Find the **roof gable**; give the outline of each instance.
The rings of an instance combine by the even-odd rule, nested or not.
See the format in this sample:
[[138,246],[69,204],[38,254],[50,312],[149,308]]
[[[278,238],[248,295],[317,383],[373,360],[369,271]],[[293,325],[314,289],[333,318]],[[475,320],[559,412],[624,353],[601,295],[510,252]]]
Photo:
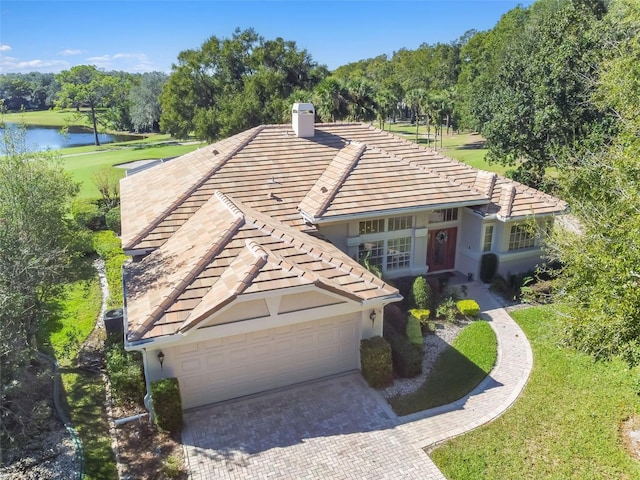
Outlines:
[[128,339],[132,341],[189,331],[211,315],[243,294],[260,293],[308,285],[312,285],[357,302],[379,299],[400,299],[397,290],[376,277],[331,244],[273,220],[268,216],[216,192],[165,244],[137,263],[130,263],[125,267],[127,305],[129,324]]

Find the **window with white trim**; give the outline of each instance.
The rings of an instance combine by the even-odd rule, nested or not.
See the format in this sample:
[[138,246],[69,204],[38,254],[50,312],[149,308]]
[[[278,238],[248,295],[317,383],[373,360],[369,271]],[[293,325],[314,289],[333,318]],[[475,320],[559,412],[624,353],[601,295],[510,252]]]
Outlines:
[[491,251],[493,236],[494,225],[488,225],[486,227],[485,225],[483,244],[483,252],[487,252]]
[[531,230],[528,226],[520,225],[511,226],[508,250],[512,251],[524,249],[531,248],[535,246],[535,236]]
[[404,237],[387,240],[387,251],[386,266],[387,270],[396,270],[410,267],[412,238],[410,237]]
[[368,220],[359,222],[359,234],[362,235],[380,233],[385,231],[385,219],[377,219],[375,220]]
[[428,221],[431,225],[431,223],[438,223],[456,221],[458,218],[458,208],[450,208],[448,209],[440,209],[429,212],[429,217]]
[[388,219],[388,231],[393,231],[404,230],[412,228],[412,224],[413,216],[402,216],[400,217],[393,217]]
[[365,242],[359,245],[359,252],[358,257],[360,261],[364,260],[366,258],[369,264],[377,266],[381,268],[383,263],[384,255],[384,240],[379,240],[377,241],[373,241]]

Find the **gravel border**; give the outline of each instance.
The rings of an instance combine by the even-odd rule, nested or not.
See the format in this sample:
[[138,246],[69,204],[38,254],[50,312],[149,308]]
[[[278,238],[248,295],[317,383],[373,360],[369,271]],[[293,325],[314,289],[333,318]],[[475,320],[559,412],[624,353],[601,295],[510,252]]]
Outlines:
[[378,391],[386,400],[396,396],[409,394],[414,392],[423,384],[430,374],[437,359],[447,346],[452,344],[455,339],[464,327],[470,323],[467,321],[459,321],[455,323],[443,322],[436,322],[436,333],[423,336],[423,349],[422,374],[412,378],[404,378],[394,377],[394,384]]

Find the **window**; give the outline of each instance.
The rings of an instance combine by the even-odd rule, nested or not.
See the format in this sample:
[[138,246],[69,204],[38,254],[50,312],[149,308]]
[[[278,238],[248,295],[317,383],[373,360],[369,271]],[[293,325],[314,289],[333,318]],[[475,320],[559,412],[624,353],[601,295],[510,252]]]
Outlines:
[[366,242],[359,245],[359,253],[358,257],[360,261],[366,258],[371,265],[375,265],[382,268],[384,253],[384,240],[367,242]]
[[518,225],[514,225],[511,227],[510,234],[509,245],[508,250],[510,251],[524,249],[533,247],[535,244],[535,236],[529,230],[526,226]]
[[374,220],[370,220],[364,221],[359,222],[359,235],[369,234],[380,233],[385,231],[384,227],[385,221],[384,219],[378,219]]
[[386,266],[387,270],[394,270],[408,268],[410,267],[411,249],[411,237],[401,237],[403,238],[389,239],[387,242],[387,255]]
[[491,251],[493,233],[494,225],[490,225],[485,227],[483,245],[483,251],[486,252]]
[[397,217],[389,218],[388,223],[388,231],[395,231],[408,229],[412,228],[412,222],[413,216],[403,216],[401,217]]
[[456,221],[458,217],[458,208],[451,208],[449,209],[444,209],[434,210],[429,213],[429,223],[438,223],[445,222]]

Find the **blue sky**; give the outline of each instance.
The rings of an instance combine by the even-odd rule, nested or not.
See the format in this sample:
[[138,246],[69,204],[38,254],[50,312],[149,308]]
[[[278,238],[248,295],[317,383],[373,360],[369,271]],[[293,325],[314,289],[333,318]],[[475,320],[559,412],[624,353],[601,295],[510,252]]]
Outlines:
[[236,27],[243,29],[252,27],[267,40],[278,37],[295,41],[299,48],[305,48],[317,62],[334,69],[341,65],[385,53],[389,55],[402,48],[414,49],[423,43],[451,42],[470,29],[485,30],[492,28],[502,15],[519,4],[529,6],[533,0],[435,0],[287,1],[170,1],[166,0],[128,1],[105,1],[89,0],[61,1],[1,0],[0,5],[0,73],[39,71],[44,72],[58,72],[80,64],[90,64],[105,70],[122,70],[131,72],[158,71],[169,72],[180,51],[198,48],[209,36],[230,37]]

